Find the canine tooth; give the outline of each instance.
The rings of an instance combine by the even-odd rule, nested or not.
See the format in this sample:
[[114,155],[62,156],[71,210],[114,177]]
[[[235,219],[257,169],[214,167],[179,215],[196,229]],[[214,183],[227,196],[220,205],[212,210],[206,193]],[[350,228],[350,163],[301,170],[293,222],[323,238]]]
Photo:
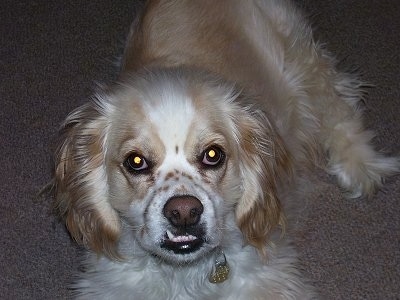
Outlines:
[[172,240],[173,240],[175,236],[168,230],[166,231],[168,232],[166,232],[169,239]]

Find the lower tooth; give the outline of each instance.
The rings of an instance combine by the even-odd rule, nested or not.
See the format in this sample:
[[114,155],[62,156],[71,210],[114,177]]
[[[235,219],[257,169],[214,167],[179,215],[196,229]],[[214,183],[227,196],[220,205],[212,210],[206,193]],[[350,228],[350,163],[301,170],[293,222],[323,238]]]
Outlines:
[[171,231],[167,230],[166,233],[169,239],[174,242],[183,242],[192,241],[197,239],[198,238],[192,235],[187,235],[175,236]]

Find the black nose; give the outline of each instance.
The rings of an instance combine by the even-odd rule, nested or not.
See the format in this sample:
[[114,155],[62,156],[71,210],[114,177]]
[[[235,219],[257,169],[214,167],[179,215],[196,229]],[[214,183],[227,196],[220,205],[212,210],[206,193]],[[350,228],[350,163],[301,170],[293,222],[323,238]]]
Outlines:
[[191,196],[177,196],[169,199],[165,205],[163,210],[164,216],[168,219],[170,223],[176,227],[187,227],[195,225],[199,222],[201,215],[203,212],[203,206],[199,200],[195,197]]

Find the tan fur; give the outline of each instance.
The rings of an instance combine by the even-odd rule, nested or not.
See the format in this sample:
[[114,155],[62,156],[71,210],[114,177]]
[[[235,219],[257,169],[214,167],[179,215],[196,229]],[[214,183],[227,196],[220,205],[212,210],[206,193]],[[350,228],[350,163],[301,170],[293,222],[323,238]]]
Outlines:
[[99,254],[103,253],[114,258],[120,258],[115,248],[119,236],[119,218],[116,213],[111,207],[106,195],[98,194],[102,188],[98,178],[92,177],[104,167],[104,150],[102,145],[103,137],[104,121],[98,111],[89,106],[84,106],[76,110],[64,123],[62,133],[62,142],[59,148],[55,177],[57,196],[56,207],[64,220],[73,238],[79,243],[86,245]]
[[238,224],[248,242],[257,248],[261,254],[265,255],[265,251],[270,233],[275,229],[279,223],[284,228],[283,215],[277,189],[277,184],[284,184],[283,176],[286,176],[286,181],[292,174],[292,164],[290,155],[286,150],[281,140],[275,131],[265,119],[260,120],[253,118],[246,121],[240,121],[241,139],[241,146],[243,150],[241,154],[242,170],[244,181],[244,193],[237,207],[236,214],[238,220]]

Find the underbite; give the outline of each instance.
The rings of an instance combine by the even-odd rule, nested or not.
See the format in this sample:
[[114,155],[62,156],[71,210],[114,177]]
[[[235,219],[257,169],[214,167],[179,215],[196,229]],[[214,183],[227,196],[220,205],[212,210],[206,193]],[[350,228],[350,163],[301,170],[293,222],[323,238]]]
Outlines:
[[204,243],[205,241],[203,237],[204,234],[202,229],[199,229],[197,233],[190,234],[189,232],[173,234],[170,230],[166,231],[163,242],[161,243],[161,247],[165,249],[173,252],[176,254],[186,254],[194,252],[200,248]]

